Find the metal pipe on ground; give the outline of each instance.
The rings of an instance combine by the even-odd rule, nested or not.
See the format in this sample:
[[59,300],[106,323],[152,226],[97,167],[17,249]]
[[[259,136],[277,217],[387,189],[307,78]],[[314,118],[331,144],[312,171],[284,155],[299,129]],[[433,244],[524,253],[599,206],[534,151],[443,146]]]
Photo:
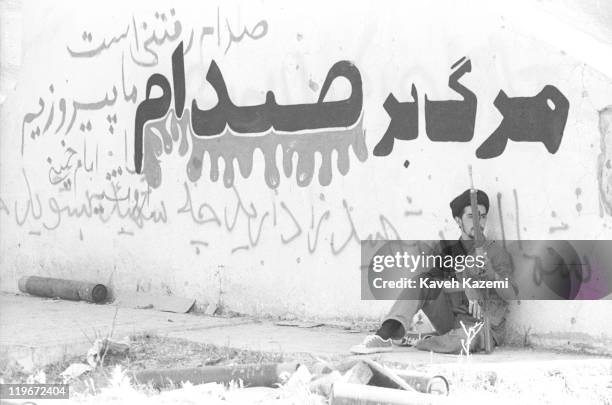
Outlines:
[[60,298],[68,300],[82,300],[97,303],[105,301],[108,293],[107,288],[102,284],[71,280],[52,278],[33,276],[26,276],[19,279],[18,284],[18,289],[22,292],[41,297],[56,298]]
[[133,377],[136,382],[140,384],[151,384],[156,388],[163,388],[184,382],[189,382],[195,385],[214,382],[226,384],[232,381],[242,380],[244,386],[275,387],[282,383],[284,375],[289,375],[296,371],[299,364],[294,363],[279,363],[251,364],[224,366],[211,366],[195,368],[142,370],[134,373]]
[[333,384],[332,389],[330,405],[438,405],[436,404],[444,405],[454,403],[449,397],[433,395],[397,389],[378,387],[374,386],[337,382]]
[[[419,392],[424,393],[438,395],[449,395],[449,385],[448,381],[444,376],[438,375],[430,375],[414,371],[406,370],[394,370],[398,377],[402,379]],[[370,385],[377,385],[379,384],[374,384],[370,383]]]

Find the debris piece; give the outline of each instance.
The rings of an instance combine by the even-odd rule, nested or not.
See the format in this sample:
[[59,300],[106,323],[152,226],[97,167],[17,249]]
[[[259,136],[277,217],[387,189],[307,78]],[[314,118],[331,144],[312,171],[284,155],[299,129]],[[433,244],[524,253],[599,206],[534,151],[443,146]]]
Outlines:
[[432,395],[416,392],[365,385],[337,382],[333,384],[330,405],[376,405],[380,404],[395,405],[428,405],[457,403],[452,401],[449,397]]
[[77,378],[83,374],[92,370],[91,366],[81,363],[73,363],[60,374],[62,378],[64,383],[66,383]]
[[279,321],[274,323],[277,326],[296,327],[301,323],[297,321]]
[[332,385],[336,382],[342,380],[342,374],[336,370],[335,370],[330,373],[322,376],[310,382],[309,387],[310,391],[314,393],[328,397],[331,395]]
[[163,369],[138,371],[133,374],[134,379],[137,383],[144,384],[151,384],[157,388],[161,388],[166,387],[172,384],[177,384],[183,382],[189,382],[193,384],[201,384],[214,382],[226,384],[232,381],[242,380],[244,386],[274,387],[286,381],[286,377],[292,375],[298,368],[299,364],[293,362],[291,363],[274,363],[252,364],[221,366],[208,366],[196,368]]
[[98,366],[102,361],[103,356],[106,354],[118,354],[127,353],[129,350],[129,338],[125,337],[122,341],[113,340],[109,338],[97,339],[94,342],[92,346],[87,353],[87,361],[90,366],[94,368]]
[[410,386],[411,390],[430,394],[445,395],[449,395],[449,384],[447,379],[441,375],[431,375],[411,370],[403,370],[391,369],[369,358],[360,356],[354,356],[334,364],[332,367],[343,373],[348,371],[360,362],[364,362],[372,369],[373,376],[367,385],[377,386],[385,388],[401,388],[406,384]]
[[146,293],[132,293],[126,294],[121,294],[117,299],[117,301],[121,306],[140,309],[154,309],[165,312],[182,313],[187,313],[192,309],[195,303],[195,299],[174,296],[150,294]]
[[365,363],[370,367],[373,374],[372,378],[370,381],[370,385],[374,385],[382,387],[393,388],[416,392],[416,389],[411,386],[401,378],[391,369],[368,358],[362,358],[361,361]]
[[218,305],[214,303],[210,303],[207,307],[205,311],[205,315],[209,316],[213,316],[218,311],[219,307]]
[[360,361],[347,371],[343,377],[342,381],[347,383],[362,384],[368,384],[374,375],[372,370],[370,366],[364,362]]
[[344,373],[348,371],[350,369],[356,364],[362,361],[365,357],[356,355],[357,356],[351,356],[340,360],[335,362],[332,364],[332,368],[339,371],[339,372]]
[[18,284],[18,289],[22,292],[37,296],[51,298],[58,298],[78,301],[82,300],[97,303],[105,301],[108,293],[107,288],[102,284],[93,283],[71,280],[33,276],[26,276],[19,279]]
[[279,364],[280,369],[278,371],[278,379],[281,384],[286,384],[298,367],[299,368],[300,364],[296,362],[291,362],[287,363],[283,363]]
[[312,328],[324,326],[324,323],[318,322],[302,322],[298,324],[298,328]]
[[224,359],[221,357],[209,357],[205,360],[204,365],[208,366],[215,365],[221,362]]
[[332,366],[327,362],[323,360],[319,359],[316,360],[320,360],[311,367],[311,368],[314,375],[318,376],[331,373],[333,370]]
[[291,376],[286,383],[285,386],[290,389],[296,389],[300,387],[307,387],[310,381],[312,380],[313,376],[305,365],[299,365],[297,369]]
[[310,322],[290,321],[279,321],[274,323],[276,324],[274,325],[279,326],[295,327],[302,328],[312,328],[324,326],[326,324],[319,322]]
[[396,374],[411,386],[420,392],[437,395],[449,395],[449,385],[448,381],[444,376],[438,375],[430,375],[410,370],[394,370]]

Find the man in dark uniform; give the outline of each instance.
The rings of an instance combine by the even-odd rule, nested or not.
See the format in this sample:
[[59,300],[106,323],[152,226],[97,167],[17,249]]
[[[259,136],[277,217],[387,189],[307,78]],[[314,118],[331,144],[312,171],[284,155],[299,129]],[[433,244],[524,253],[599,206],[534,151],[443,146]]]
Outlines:
[[[423,270],[415,277],[437,280],[462,279],[466,277],[476,280],[488,280],[493,281],[508,280],[511,288],[492,288],[488,289],[466,288],[419,288],[405,289],[394,304],[377,332],[366,337],[362,343],[351,348],[351,353],[364,354],[392,351],[392,340],[409,341],[410,332],[414,315],[420,310],[425,314],[436,331],[434,336],[412,342],[417,349],[445,353],[459,353],[462,349],[462,341],[467,337],[464,328],[472,327],[483,319],[483,300],[487,299],[487,314],[490,327],[491,347],[502,344],[505,332],[505,319],[507,311],[507,301],[515,298],[516,292],[511,281],[512,270],[510,257],[500,244],[486,239],[482,247],[474,247],[476,235],[470,198],[469,189],[451,201],[450,206],[453,217],[461,232],[460,240],[451,242],[441,241],[429,254],[453,257],[471,255],[483,258],[484,266],[457,271],[453,268],[437,267]],[[477,205],[480,216],[480,228],[484,231],[489,210],[489,198],[483,191],[477,190]],[[483,346],[484,332],[471,341],[470,351],[476,351]]]

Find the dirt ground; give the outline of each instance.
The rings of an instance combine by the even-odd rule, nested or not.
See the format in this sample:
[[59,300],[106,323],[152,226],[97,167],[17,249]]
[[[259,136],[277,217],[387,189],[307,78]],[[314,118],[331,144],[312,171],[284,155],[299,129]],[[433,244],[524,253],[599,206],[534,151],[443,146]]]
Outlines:
[[[143,334],[130,337],[130,350],[125,354],[115,354],[107,353],[102,366],[71,381],[71,389],[79,393],[86,393],[91,389],[90,378],[94,381],[96,387],[101,388],[106,386],[110,377],[111,370],[118,365],[128,373],[146,369],[183,368],[189,368],[215,365],[272,363],[294,361],[307,365],[315,363],[315,359],[309,354],[286,354],[244,350],[207,344],[202,344],[178,338],[169,338],[151,334]],[[41,370],[45,373],[47,383],[61,383],[63,378],[59,375],[69,366],[75,363],[82,363],[87,364],[86,354],[68,358],[61,361],[47,365]],[[7,383],[25,383],[30,375],[13,364],[6,364],[0,371],[0,378]]]
[[[275,389],[262,387],[244,388],[236,384],[225,386],[216,383],[197,385],[173,386],[162,391],[149,386],[135,386],[130,377],[133,372],[146,369],[189,368],[215,365],[271,363],[296,361],[311,370],[320,359],[306,353],[291,354],[237,349],[144,333],[130,337],[130,350],[125,354],[106,354],[102,365],[70,381],[71,402],[89,404],[118,403],[145,403],[224,404],[228,405],[257,403],[264,404],[327,404],[328,398],[310,393],[306,384]],[[518,362],[515,373],[501,377],[493,373],[483,374],[467,363],[455,369],[434,370],[448,377],[451,384],[451,394],[457,399],[456,403],[469,403],[494,402],[498,405],[507,403],[540,404],[578,403],[612,405],[612,369],[609,375],[586,375],[565,370],[554,370],[536,374],[528,374]],[[43,370],[47,383],[62,383],[61,373],[71,364],[87,362],[85,353],[46,366]],[[0,371],[1,383],[27,383],[33,377],[14,365],[3,365]],[[326,362],[339,359],[326,358]]]

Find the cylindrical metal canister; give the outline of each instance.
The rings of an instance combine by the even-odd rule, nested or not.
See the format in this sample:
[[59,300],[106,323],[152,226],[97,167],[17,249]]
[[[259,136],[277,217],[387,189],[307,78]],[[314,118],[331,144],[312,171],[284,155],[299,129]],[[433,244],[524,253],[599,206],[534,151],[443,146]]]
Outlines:
[[21,278],[18,282],[19,291],[33,295],[52,298],[60,298],[70,300],[82,300],[97,303],[103,302],[107,297],[107,288],[101,284],[78,281],[52,278],[33,276],[27,276]]

